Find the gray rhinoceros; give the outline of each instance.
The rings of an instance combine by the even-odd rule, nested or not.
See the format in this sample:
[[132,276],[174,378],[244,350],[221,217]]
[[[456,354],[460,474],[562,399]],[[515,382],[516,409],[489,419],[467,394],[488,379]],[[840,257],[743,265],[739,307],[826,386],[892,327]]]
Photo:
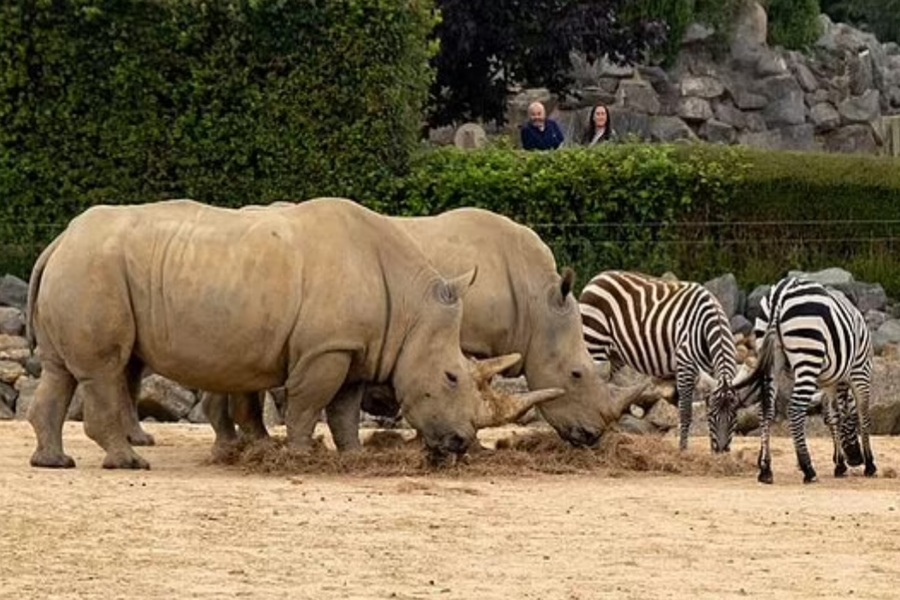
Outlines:
[[[577,302],[572,293],[574,274],[569,270],[560,275],[552,252],[534,231],[503,216],[482,209],[462,208],[431,217],[393,218],[396,223],[416,241],[432,264],[443,274],[462,272],[477,266],[479,276],[465,297],[461,339],[463,351],[470,355],[484,357],[516,352],[522,355],[522,362],[508,371],[506,375],[524,374],[531,388],[561,388],[566,393],[557,399],[541,403],[537,408],[559,435],[574,445],[593,445],[604,431],[642,390],[642,386],[625,390],[611,388],[599,376],[585,345]],[[343,450],[359,446],[358,428],[361,388],[348,385],[327,408],[328,422],[337,446]],[[217,444],[229,443],[235,436],[225,395],[215,394],[205,398],[204,407],[217,435]],[[260,412],[254,396],[241,395],[232,398],[231,410],[242,429],[253,437],[266,435]]]
[[76,384],[84,388],[84,431],[106,451],[103,467],[149,467],[127,441],[134,394],[143,366],[192,388],[241,392],[285,385],[287,392],[286,418],[289,444],[308,446],[319,413],[346,381],[390,382],[398,394],[404,414],[434,452],[462,453],[475,438],[476,429],[514,418],[546,395],[524,399],[508,397],[494,405],[482,397],[460,347],[461,299],[469,290],[474,270],[448,282],[429,263],[417,245],[394,222],[346,199],[323,198],[271,211],[236,211],[180,200],[133,206],[96,206],[84,212],[41,254],[33,270],[29,293],[29,336],[38,343],[43,372],[28,418],[38,439],[32,466],[72,467],[75,461],[62,451],[62,424]]

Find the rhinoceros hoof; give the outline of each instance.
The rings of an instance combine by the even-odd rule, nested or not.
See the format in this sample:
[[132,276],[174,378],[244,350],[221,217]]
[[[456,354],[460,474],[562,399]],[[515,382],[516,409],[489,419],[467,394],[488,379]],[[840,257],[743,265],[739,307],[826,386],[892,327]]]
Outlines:
[[128,434],[128,441],[134,446],[155,446],[155,438],[150,434],[142,430],[137,430]]
[[134,453],[128,454],[107,454],[102,464],[103,468],[108,469],[143,469],[150,470],[150,465],[146,460]]
[[54,453],[46,451],[35,451],[30,460],[30,464],[34,467],[51,468],[75,468],[75,462],[73,458],[63,453]]

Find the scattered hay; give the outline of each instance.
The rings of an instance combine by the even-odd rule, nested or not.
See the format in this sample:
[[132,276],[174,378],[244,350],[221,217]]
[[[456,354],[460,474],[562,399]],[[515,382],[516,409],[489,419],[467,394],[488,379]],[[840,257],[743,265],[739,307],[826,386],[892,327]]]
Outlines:
[[518,476],[530,474],[597,474],[619,477],[631,472],[723,476],[734,476],[755,472],[755,457],[741,451],[723,455],[712,455],[708,451],[696,450],[680,451],[671,441],[655,436],[637,436],[614,432],[605,435],[597,449],[573,448],[550,431],[519,435],[498,442],[496,450],[485,450],[471,453],[460,460],[439,466],[430,465],[421,443],[416,439],[407,441],[397,432],[384,432],[369,438],[361,451],[341,454],[327,448],[320,442],[307,452],[290,449],[281,438],[239,444],[225,454],[220,453],[218,462],[240,466],[249,472],[286,475],[311,474],[368,476],[414,476],[433,475],[449,477]]
[[888,479],[892,479],[897,478],[898,474],[897,475],[897,470],[893,467],[889,466],[882,469],[879,475],[884,478]]

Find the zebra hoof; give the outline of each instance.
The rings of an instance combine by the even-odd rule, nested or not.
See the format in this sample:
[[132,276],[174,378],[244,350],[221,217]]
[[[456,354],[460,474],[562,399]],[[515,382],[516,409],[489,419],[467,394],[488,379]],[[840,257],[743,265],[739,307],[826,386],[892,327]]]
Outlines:
[[803,483],[806,484],[817,483],[818,479],[816,473],[812,472],[814,473],[804,475]]
[[866,465],[864,472],[865,477],[875,477],[877,472],[877,468],[874,464]]
[[839,464],[835,466],[834,473],[834,478],[841,478],[845,477],[848,470],[847,464]]
[[773,478],[773,474],[771,470],[768,469],[760,472],[758,476],[758,482],[766,484],[772,484],[774,479]]

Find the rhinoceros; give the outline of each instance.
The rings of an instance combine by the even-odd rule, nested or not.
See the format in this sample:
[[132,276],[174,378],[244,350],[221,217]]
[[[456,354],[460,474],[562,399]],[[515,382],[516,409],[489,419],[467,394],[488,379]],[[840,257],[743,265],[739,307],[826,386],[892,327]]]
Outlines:
[[[566,393],[557,399],[541,403],[537,409],[562,438],[577,446],[594,445],[604,431],[645,387],[615,389],[607,385],[599,375],[584,343],[578,304],[572,293],[574,274],[570,269],[560,275],[552,252],[534,231],[506,217],[482,209],[462,208],[431,217],[394,217],[394,222],[417,241],[432,264],[443,274],[465,271],[477,266],[479,277],[465,297],[461,339],[463,351],[472,356],[486,357],[514,352],[522,355],[522,362],[505,373],[511,376],[524,374],[531,388],[562,388]],[[350,387],[344,389],[326,409],[329,425],[337,446],[343,450],[359,447],[358,427],[361,389]],[[217,435],[217,444],[228,444],[234,437],[234,424],[230,421],[226,395],[216,394],[205,398],[204,407]],[[256,397],[243,395],[232,398],[231,408],[241,428],[255,438],[266,434],[258,407],[248,407],[247,403],[256,403]]]
[[[212,207],[186,199],[131,206],[96,206],[77,216],[37,260],[30,281],[28,314],[29,336],[39,347],[43,371],[28,417],[38,439],[31,465],[70,468],[75,462],[62,451],[62,424],[76,384],[84,388],[84,431],[105,450],[104,468],[146,468],[150,465],[127,442],[135,390],[143,366],[187,386],[209,390],[246,391],[286,385],[288,443],[308,447],[318,414],[343,384],[358,381],[389,382],[397,392],[405,415],[435,453],[462,453],[475,438],[476,429],[515,418],[540,399],[556,396],[558,391],[490,403],[482,397],[459,345],[463,297],[469,290],[476,270],[447,281],[431,266],[419,248],[396,223],[347,199],[323,198],[269,211],[242,211]],[[506,357],[503,368],[520,357]]]

